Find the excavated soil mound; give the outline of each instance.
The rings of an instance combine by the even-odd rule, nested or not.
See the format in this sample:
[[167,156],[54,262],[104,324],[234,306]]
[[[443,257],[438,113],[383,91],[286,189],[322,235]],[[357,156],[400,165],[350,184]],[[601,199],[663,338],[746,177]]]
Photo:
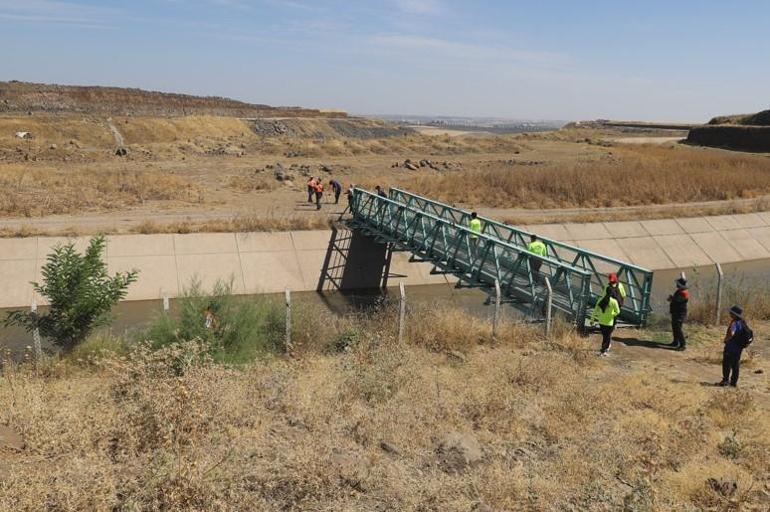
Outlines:
[[691,144],[754,152],[770,152],[770,126],[719,125],[708,125],[691,129],[686,140]]

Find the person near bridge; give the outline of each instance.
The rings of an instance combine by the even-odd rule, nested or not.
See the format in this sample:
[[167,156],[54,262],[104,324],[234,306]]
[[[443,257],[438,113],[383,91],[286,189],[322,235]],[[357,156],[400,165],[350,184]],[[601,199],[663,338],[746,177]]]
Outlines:
[[531,266],[534,273],[538,274],[542,265],[543,261],[540,257],[546,257],[547,255],[547,247],[535,234],[531,234],[530,241],[527,247],[529,252],[532,253],[539,257],[532,258],[531,259]]
[[675,281],[676,291],[668,298],[671,320],[673,340],[671,345],[674,349],[682,351],[686,349],[686,338],[683,331],[683,325],[687,316],[689,297],[686,278],[682,276]]
[[321,210],[321,202],[323,195],[324,188],[321,180],[317,179],[315,187],[315,194],[317,210]]
[[472,257],[475,258],[477,250],[478,245],[479,237],[482,231],[482,221],[478,217],[477,213],[475,211],[470,214],[470,219],[468,225],[471,232],[469,237],[472,254]]
[[737,382],[739,377],[740,361],[743,349],[747,347],[753,340],[753,333],[746,323],[743,317],[743,309],[736,305],[730,308],[729,313],[731,321],[728,327],[724,341],[723,360],[722,364],[723,370],[723,379],[717,384],[720,386],[728,386],[737,387]]
[[341,195],[342,190],[342,186],[337,180],[331,179],[330,181],[329,179],[329,184],[334,194],[335,200],[334,204],[338,204],[340,195]]
[[619,297],[619,293],[617,288],[608,288],[605,294],[597,303],[591,317],[591,322],[600,324],[599,325],[602,336],[602,343],[600,351],[600,356],[607,356],[611,346],[612,334],[615,328],[615,318],[620,314]]
[[309,205],[313,203],[313,199],[316,191],[316,186],[317,182],[315,177],[310,177],[310,178],[307,183],[308,201]]

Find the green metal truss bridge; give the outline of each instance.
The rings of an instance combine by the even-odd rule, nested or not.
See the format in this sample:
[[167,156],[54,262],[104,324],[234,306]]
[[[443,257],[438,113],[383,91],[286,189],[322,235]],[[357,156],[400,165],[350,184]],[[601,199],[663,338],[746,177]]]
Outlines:
[[434,272],[454,275],[458,280],[458,286],[477,287],[492,294],[498,285],[503,299],[524,309],[530,317],[544,317],[549,283],[552,289],[551,300],[553,308],[567,317],[577,325],[583,327],[592,307],[602,294],[610,272],[616,272],[627,293],[620,317],[622,323],[639,326],[646,324],[650,311],[650,297],[653,275],[651,271],[628,263],[567,244],[541,237],[547,248],[547,257],[535,256],[526,249],[531,233],[490,219],[479,217],[482,221],[482,232],[474,235],[467,226],[471,215],[460,209],[398,189],[391,189],[388,198],[355,187],[350,204],[351,218],[348,223],[361,232],[391,246],[393,250],[410,252],[414,261],[430,262],[434,267]]

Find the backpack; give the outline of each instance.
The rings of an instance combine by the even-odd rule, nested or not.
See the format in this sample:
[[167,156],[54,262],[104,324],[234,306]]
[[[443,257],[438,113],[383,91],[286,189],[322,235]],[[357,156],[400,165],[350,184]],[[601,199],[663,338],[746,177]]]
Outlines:
[[743,327],[734,335],[733,340],[736,343],[741,347],[745,349],[753,342],[754,335],[752,330],[747,323],[743,322]]

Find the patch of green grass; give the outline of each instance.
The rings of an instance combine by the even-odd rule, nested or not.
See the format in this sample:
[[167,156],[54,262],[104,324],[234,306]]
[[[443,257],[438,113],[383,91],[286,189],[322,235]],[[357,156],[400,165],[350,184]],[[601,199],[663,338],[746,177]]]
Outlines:
[[199,282],[193,281],[178,302],[178,310],[173,313],[161,313],[142,334],[143,338],[150,341],[154,349],[189,340],[199,340],[207,346],[212,357],[217,361],[230,364],[245,364],[257,358],[275,353],[281,348],[284,329],[284,312],[281,304],[275,299],[268,297],[233,296],[231,283],[218,282],[211,292],[204,292]]

